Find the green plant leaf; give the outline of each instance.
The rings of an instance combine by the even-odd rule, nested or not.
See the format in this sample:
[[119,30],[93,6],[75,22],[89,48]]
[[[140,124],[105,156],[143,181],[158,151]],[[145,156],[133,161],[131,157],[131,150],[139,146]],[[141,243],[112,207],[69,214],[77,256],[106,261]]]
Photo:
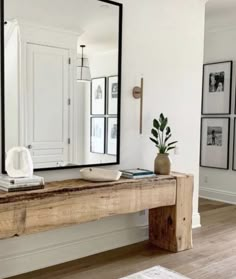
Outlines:
[[150,137],[150,140],[156,144],[157,145],[160,143],[156,140]]
[[172,136],[171,129],[168,125],[168,118],[163,115],[165,114],[161,113],[159,117],[159,120],[155,119],[153,121],[153,128],[151,131],[153,137],[150,137],[150,139],[156,146],[159,150],[159,153],[164,154],[171,150],[175,148],[174,144],[178,143],[177,142],[177,141],[172,142],[168,144],[167,144],[169,140]]
[[167,127],[166,130],[166,135],[168,136],[171,132],[171,131],[170,127]]
[[160,127],[160,124],[158,120],[156,119],[154,119],[153,121],[153,125],[158,131]]
[[164,118],[164,119],[161,124],[160,129],[162,133],[164,131],[166,127],[168,122],[168,118]]
[[165,118],[163,114],[164,113],[161,113],[159,118],[161,123],[162,122],[163,122]]
[[176,148],[174,147],[169,147],[168,146],[167,151],[174,149]]
[[162,155],[163,154],[166,152],[167,147],[164,145],[160,145],[159,151]]
[[154,129],[151,130],[152,135],[156,138],[158,138],[158,132]]
[[179,141],[175,141],[170,143],[167,145],[170,146],[177,143]]
[[169,140],[172,135],[173,134],[169,134],[165,139],[165,143]]

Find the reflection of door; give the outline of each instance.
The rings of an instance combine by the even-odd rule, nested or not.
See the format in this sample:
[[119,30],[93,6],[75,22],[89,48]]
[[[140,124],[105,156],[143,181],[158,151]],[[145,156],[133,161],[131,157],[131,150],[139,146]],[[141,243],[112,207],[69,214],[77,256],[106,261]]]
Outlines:
[[68,106],[69,84],[69,79],[68,75],[69,71],[69,55],[68,50],[40,45],[31,44],[27,44],[27,74],[26,78],[27,82],[26,111],[26,145],[30,148],[35,168],[41,168],[54,167],[66,164],[69,160],[68,143]]

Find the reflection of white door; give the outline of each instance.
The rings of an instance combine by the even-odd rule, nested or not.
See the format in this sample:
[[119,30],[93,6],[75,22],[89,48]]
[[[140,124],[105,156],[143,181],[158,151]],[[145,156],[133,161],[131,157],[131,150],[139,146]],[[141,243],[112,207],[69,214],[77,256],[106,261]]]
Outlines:
[[69,52],[65,49],[32,44],[27,44],[27,70],[26,68],[27,93],[25,105],[26,105],[26,145],[30,148],[34,164],[34,168],[43,168],[61,166],[67,163],[69,159],[68,140],[69,134],[68,129],[68,118],[69,114],[68,109],[69,83]]

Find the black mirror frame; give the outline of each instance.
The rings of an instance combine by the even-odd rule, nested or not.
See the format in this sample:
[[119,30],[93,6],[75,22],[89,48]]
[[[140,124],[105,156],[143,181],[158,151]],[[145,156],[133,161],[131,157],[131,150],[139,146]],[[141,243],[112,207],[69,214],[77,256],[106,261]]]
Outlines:
[[[108,0],[96,0],[98,1],[117,6],[119,9],[119,40],[118,63],[118,78],[119,76],[118,85],[118,90],[119,90],[118,94],[119,98],[118,103],[118,112],[117,119],[118,123],[117,128],[117,158],[116,162],[112,163],[97,164],[85,165],[62,167],[49,168],[35,169],[35,171],[43,171],[69,169],[79,168],[86,167],[90,167],[116,165],[120,165],[120,137],[121,123],[120,125],[121,119],[121,88],[122,80],[121,82],[122,74],[122,40],[123,18],[123,4],[116,2]],[[1,50],[0,48],[1,54],[1,155],[2,155],[1,159],[1,163],[2,173],[6,173],[5,166],[5,156],[6,152],[5,147],[5,75],[4,71],[5,67],[4,58],[4,26],[5,22],[4,15],[4,0],[0,0],[0,6],[1,28]]]

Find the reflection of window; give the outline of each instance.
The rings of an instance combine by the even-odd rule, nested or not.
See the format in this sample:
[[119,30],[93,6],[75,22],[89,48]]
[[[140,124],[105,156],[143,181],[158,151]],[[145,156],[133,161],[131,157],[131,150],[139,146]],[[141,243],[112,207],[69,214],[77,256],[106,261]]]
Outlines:
[[117,124],[114,124],[111,130],[111,137],[112,139],[116,139],[117,137]]
[[102,89],[100,85],[99,84],[95,92],[95,99],[102,99]]
[[117,98],[118,96],[118,83],[113,83],[112,86],[112,93],[111,91],[112,95],[112,98]]

